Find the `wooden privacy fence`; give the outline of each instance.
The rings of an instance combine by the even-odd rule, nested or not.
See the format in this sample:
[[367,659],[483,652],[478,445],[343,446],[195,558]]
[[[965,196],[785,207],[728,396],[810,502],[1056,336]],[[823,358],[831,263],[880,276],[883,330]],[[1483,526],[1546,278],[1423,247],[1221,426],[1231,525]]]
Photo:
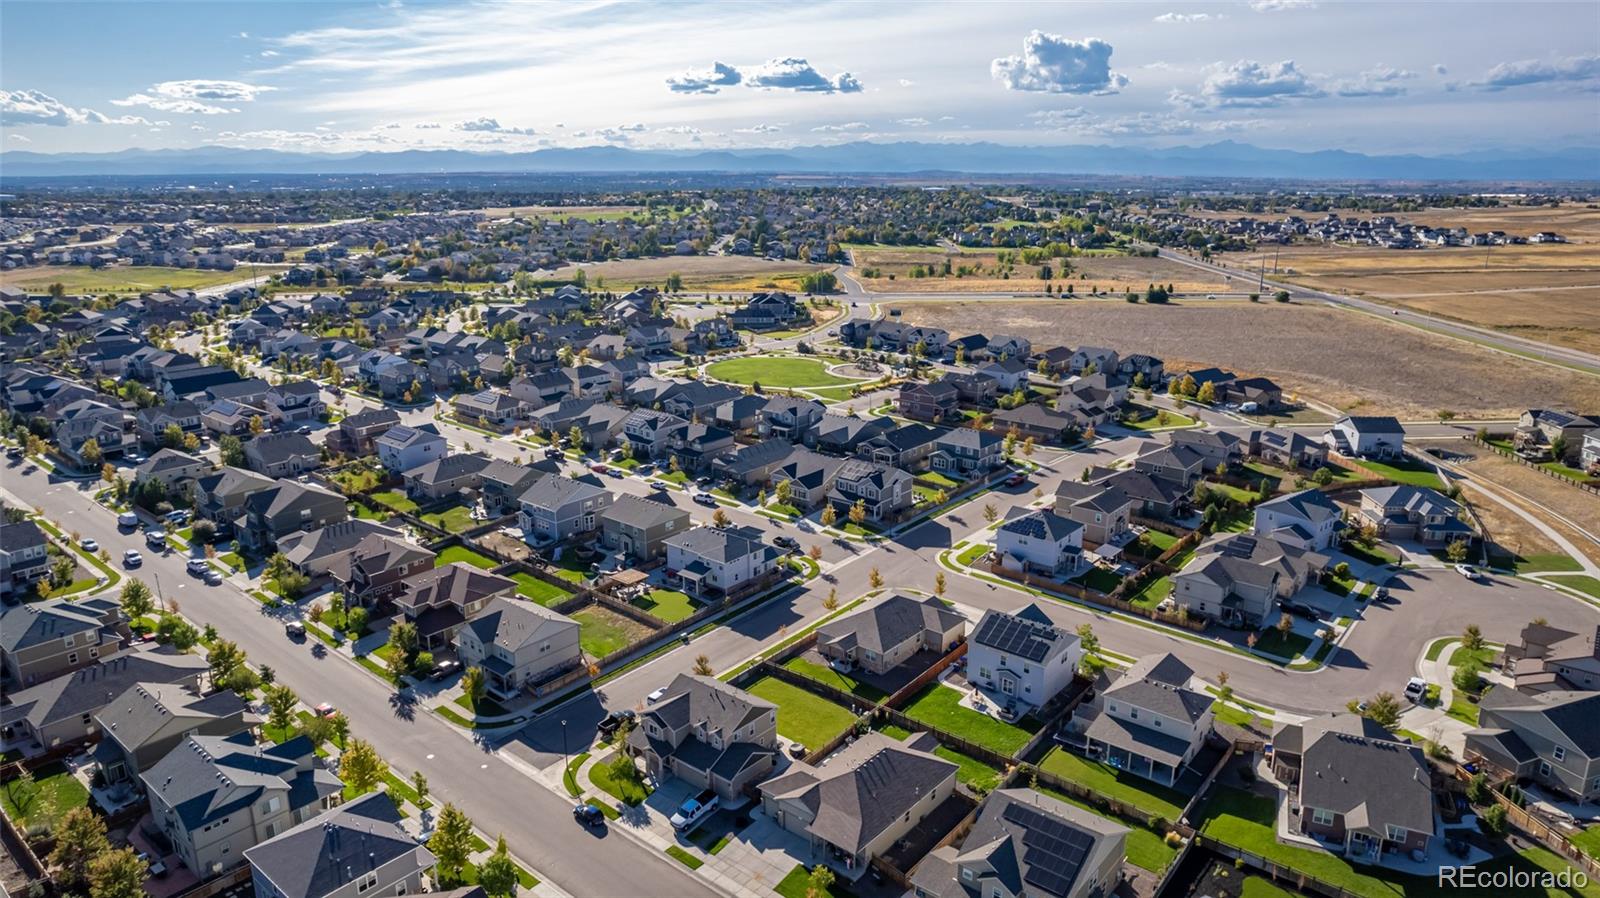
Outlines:
[[[1558,830],[1537,815],[1528,811],[1502,794],[1499,787],[1514,782],[1514,777],[1500,768],[1487,764],[1479,758],[1473,758],[1474,763],[1493,771],[1496,775],[1488,790],[1494,802],[1505,809],[1508,822],[1585,873],[1592,880],[1600,880],[1600,862],[1574,843],[1562,832]],[[1473,777],[1459,764],[1455,771],[1457,780],[1468,781]]]

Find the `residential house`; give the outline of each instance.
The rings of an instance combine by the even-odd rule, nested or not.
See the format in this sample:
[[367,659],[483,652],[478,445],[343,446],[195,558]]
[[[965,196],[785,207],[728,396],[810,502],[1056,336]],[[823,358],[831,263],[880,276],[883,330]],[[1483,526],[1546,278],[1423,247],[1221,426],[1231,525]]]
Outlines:
[[1278,604],[1312,583],[1330,563],[1329,557],[1268,536],[1222,533],[1199,545],[1190,561],[1173,578],[1172,600],[1187,607],[1191,616],[1215,619],[1231,626],[1259,628],[1276,624]]
[[917,898],[1108,898],[1119,891],[1129,829],[1104,816],[1033,789],[1014,788],[994,790],[985,799],[972,826],[959,842],[934,848],[912,871],[911,886]]
[[732,801],[773,769],[777,760],[776,705],[711,677],[679,673],[667,687],[665,696],[644,710],[628,736],[626,750],[643,759],[646,771],[659,780],[673,775],[687,782],[694,789],[712,789],[725,801]]
[[674,431],[665,450],[670,459],[676,462],[680,470],[696,474],[708,468],[714,459],[732,449],[735,444],[734,434],[715,425],[691,423]]
[[355,518],[342,521],[314,530],[287,534],[279,539],[277,549],[298,572],[312,578],[328,575],[347,577],[350,553],[368,537],[377,536],[396,538],[400,535],[398,531],[368,519]]
[[687,529],[692,525],[690,515],[669,502],[623,494],[603,510],[599,518],[602,544],[640,562],[662,557],[666,554],[665,539]]
[[602,486],[564,476],[547,476],[538,481],[520,497],[519,524],[527,540],[536,544],[546,544],[563,540],[598,529],[601,514],[612,504],[613,495]]
[[1115,350],[1101,347],[1081,346],[1074,351],[1068,362],[1068,372],[1077,375],[1099,371],[1115,371],[1119,364],[1119,355]]
[[806,839],[814,857],[837,858],[848,872],[865,868],[872,857],[884,854],[934,812],[954,792],[959,765],[932,753],[937,744],[928,734],[916,733],[901,740],[870,730],[828,757],[826,764],[814,766],[801,760],[760,786],[762,811],[780,827]]
[[436,556],[434,552],[395,536],[375,532],[366,536],[347,553],[343,567],[332,571],[348,601],[365,606],[387,603],[403,590],[405,583],[435,567]]
[[156,480],[162,483],[169,495],[182,493],[193,483],[210,474],[213,469],[210,460],[171,448],[161,448],[135,468],[134,481]]
[[448,443],[434,424],[426,424],[418,427],[395,425],[384,432],[373,441],[380,461],[389,472],[396,473],[413,470],[425,464],[443,458],[448,451]]
[[662,454],[676,434],[689,425],[688,421],[670,413],[648,409],[638,409],[629,414],[623,421],[621,438],[624,445],[632,449],[634,457],[642,460],[655,458]]
[[462,454],[449,454],[404,471],[403,475],[407,496],[426,502],[441,501],[478,488],[482,482],[482,473],[490,463],[489,457],[474,453]]
[[1213,732],[1213,697],[1190,686],[1195,672],[1171,653],[1145,656],[1119,675],[1107,674],[1111,684],[1097,690],[1094,697],[1077,708],[1068,726],[1069,745],[1081,739],[1084,753],[1117,769],[1168,786],[1174,786]]
[[1462,509],[1458,503],[1430,488],[1404,484],[1363,490],[1358,514],[1361,524],[1375,527],[1380,537],[1391,540],[1415,540],[1430,548],[1441,548],[1458,540],[1474,541],[1476,535],[1470,526],[1460,517]]
[[838,469],[827,498],[842,518],[857,505],[863,509],[868,520],[878,524],[884,524],[897,520],[914,505],[913,476],[900,469],[857,459],[847,459]]
[[787,439],[773,438],[750,445],[742,446],[712,460],[712,470],[715,477],[741,487],[750,487],[768,482],[774,471],[796,453],[809,451],[794,446]]
[[370,407],[340,419],[335,433],[330,435],[330,440],[336,440],[338,450],[354,456],[364,456],[374,452],[376,439],[400,423],[399,413],[387,407]]
[[244,447],[244,455],[247,466],[252,470],[275,479],[294,477],[318,468],[322,465],[321,453],[307,437],[298,433],[264,433],[248,441]]
[[917,598],[898,593],[892,593],[868,607],[827,622],[817,629],[816,649],[824,658],[855,666],[874,674],[882,675],[906,662],[919,652],[930,652],[942,657],[960,643],[966,632],[966,619],[933,596]]
[[1347,416],[1339,419],[1325,435],[1324,442],[1333,450],[1347,457],[1372,458],[1399,458],[1403,456],[1404,429],[1395,417],[1389,416]]
[[1580,456],[1580,463],[1583,470],[1593,475],[1600,476],[1600,430],[1584,435]]
[[158,683],[177,688],[196,688],[209,666],[203,657],[153,645],[118,653],[66,675],[42,681],[31,687],[7,690],[6,704],[0,706],[0,740],[27,753],[35,749],[49,750],[91,739],[101,731],[94,717],[109,701],[135,683]]
[[541,478],[561,473],[560,464],[550,460],[541,460],[526,464],[517,464],[493,458],[479,473],[480,483],[478,487],[481,503],[486,513],[492,517],[515,513],[520,506],[520,496]]
[[1324,552],[1336,547],[1338,535],[1343,528],[1341,509],[1321,490],[1307,489],[1274,498],[1258,504],[1254,510],[1253,532],[1257,535],[1272,537],[1280,542],[1315,552]]
[[579,641],[580,625],[572,619],[532,602],[510,600],[496,596],[456,631],[455,643],[462,665],[480,668],[484,673],[488,691],[503,699],[513,699],[525,689],[534,688],[582,664],[582,652]]
[[1266,461],[1286,468],[1315,470],[1327,464],[1327,446],[1296,431],[1277,429],[1250,431],[1248,444],[1250,453]]
[[272,387],[266,392],[265,407],[272,422],[280,424],[298,424],[318,420],[327,409],[321,397],[321,386],[311,379],[286,382]]
[[718,406],[714,413],[713,420],[718,426],[736,433],[751,433],[756,431],[763,421],[764,411],[770,403],[777,400],[754,394],[743,394]]
[[190,734],[225,737],[247,732],[260,721],[250,711],[248,703],[233,691],[223,690],[206,694],[191,686],[157,682],[139,682],[131,685],[105,703],[95,716],[95,727],[103,736],[92,752],[105,781],[112,784],[130,780],[137,781],[142,771],[149,770]]
[[1088,479],[1080,482],[1093,487],[1120,489],[1132,502],[1130,515],[1156,519],[1172,520],[1186,517],[1190,511],[1192,492],[1181,483],[1154,476],[1145,472],[1129,469],[1117,469],[1092,467],[1087,470]]
[[955,428],[944,431],[936,438],[934,450],[928,457],[929,466],[935,471],[960,478],[981,477],[1005,464],[1004,439],[999,433],[968,428]]
[[1084,528],[1079,522],[1060,516],[1048,509],[1011,508],[1006,519],[996,531],[995,552],[1003,567],[1025,573],[1038,573],[1050,578],[1065,580],[1076,576],[1085,566],[1082,543]]
[[251,868],[251,884],[255,898],[359,898],[365,896],[421,894],[437,858],[402,827],[403,815],[388,792],[379,790],[330,809],[246,850],[244,855]]
[[1078,637],[1055,624],[1035,602],[1014,613],[988,609],[979,620],[968,642],[967,677],[970,684],[988,694],[1000,705],[1012,708],[1018,717],[1045,704],[1072,683],[1084,654]]
[[665,539],[668,569],[675,574],[685,590],[702,597],[732,594],[750,583],[757,582],[776,569],[782,556],[776,548],[763,542],[761,532],[753,528],[719,528],[702,526],[685,531]]
[[[787,439],[793,443],[801,442],[810,434],[826,413],[826,406],[817,400],[788,397],[772,397],[766,401],[760,413],[758,431],[761,436]],[[726,403],[718,409],[726,407]]]
[[276,481],[273,486],[247,496],[240,509],[240,515],[233,523],[240,549],[255,554],[268,554],[276,548],[279,539],[292,533],[318,529],[347,519],[348,513],[345,497],[321,487],[290,481]]
[[12,688],[25,687],[87,667],[119,653],[129,632],[119,604],[109,598],[95,598],[79,601],[61,599],[4,606],[0,611],[0,662]]
[[1009,358],[1002,361],[991,362],[980,366],[977,370],[977,374],[993,379],[997,384],[1000,392],[1010,393],[1027,388],[1032,370],[1023,359]]
[[1514,687],[1519,691],[1531,694],[1551,690],[1600,690],[1600,643],[1597,639],[1600,629],[1579,634],[1538,623],[1531,623],[1522,629],[1519,643],[1507,646],[1504,653],[1504,671],[1513,677]]
[[[1168,438],[1170,447],[1182,447],[1201,457],[1200,467],[1205,471],[1214,471],[1219,465],[1230,469],[1240,464],[1250,449],[1250,443],[1233,433],[1195,428],[1173,431]],[[1189,474],[1186,467],[1183,474]]]
[[960,393],[955,385],[947,381],[909,382],[902,384],[898,392],[897,409],[901,415],[913,419],[932,422],[951,421],[959,418]]
[[1583,803],[1600,802],[1600,735],[1594,723],[1600,719],[1600,691],[1553,690],[1531,694],[1501,687],[1488,691],[1479,704],[1478,727],[1466,734],[1467,758],[1480,757],[1520,779],[1528,779],[1566,799]]
[[341,803],[343,784],[316,756],[312,740],[302,734],[278,745],[255,743],[248,732],[226,737],[190,735],[141,777],[149,798],[153,825],[165,836],[184,865],[199,876],[211,876],[243,863],[245,851]]
[[996,335],[988,338],[987,344],[981,351],[987,354],[989,358],[1002,361],[1014,359],[1025,362],[1030,359],[1032,352],[1031,341],[1024,337],[1012,335]]
[[452,562],[423,572],[403,582],[402,587],[390,600],[399,614],[416,626],[421,644],[431,650],[450,645],[462,625],[483,610],[493,598],[508,596],[518,587],[516,581],[461,562]]
[[1086,546],[1107,548],[1107,552],[1131,538],[1130,518],[1138,502],[1120,487],[1104,480],[1088,483],[1064,480],[1057,487],[1054,513],[1084,525],[1083,541]]
[[503,430],[508,430],[527,413],[529,406],[511,394],[490,388],[469,394],[455,396],[452,401],[452,410],[457,418],[472,425]]
[[938,442],[946,433],[945,429],[911,422],[860,443],[855,453],[859,457],[881,464],[911,471],[924,469],[938,447]]
[[233,400],[225,399],[206,403],[201,414],[202,429],[219,437],[226,435],[242,437],[251,433],[253,422],[259,420],[263,428],[266,423],[268,414],[264,409]]
[[1568,465],[1580,458],[1585,437],[1592,433],[1600,432],[1600,415],[1582,415],[1571,411],[1552,409],[1530,409],[1521,414],[1513,436],[1514,444],[1519,453],[1535,458],[1552,459],[1557,445],[1562,449],[1561,457],[1554,460]]
[[175,425],[186,434],[199,434],[202,429],[202,414],[200,406],[192,401],[183,400],[138,410],[135,414],[135,428],[141,445],[151,447],[163,444],[167,428]]
[[0,524],[0,597],[11,599],[32,591],[35,584],[48,577],[51,565],[45,533],[35,522],[24,520]]
[[861,418],[826,412],[817,423],[807,445],[822,451],[844,455],[852,453],[863,443],[882,433],[894,429],[895,423],[887,417]]
[[[958,401],[984,408],[991,407],[995,404],[1000,385],[994,378],[976,372],[947,372],[937,383],[955,387]],[[942,417],[953,418],[954,408],[946,410]]]
[[1166,445],[1145,443],[1145,450],[1135,458],[1134,469],[1191,487],[1217,465],[1207,465],[1208,457],[1187,444],[1175,443]]
[[1063,445],[1075,439],[1077,434],[1083,432],[1086,422],[1071,414],[1054,410],[1037,403],[1026,403],[1015,408],[994,413],[993,420],[995,429],[1007,433],[1015,430],[1020,439],[1033,438],[1037,443]]
[[814,509],[827,499],[846,460],[795,447],[769,472],[769,478],[774,490],[781,482],[788,482],[790,491],[789,504],[803,510]]
[[1425,854],[1436,828],[1430,768],[1420,747],[1398,737],[1368,719],[1352,714],[1338,714],[1280,726],[1273,738],[1273,771],[1290,792],[1289,825],[1291,831],[1339,846],[1342,856],[1360,863],[1376,863],[1387,853],[1409,860],[1413,854]]
[[196,483],[196,512],[218,525],[219,532],[231,527],[242,511],[246,500],[252,495],[272,488],[277,485],[275,480],[242,468],[224,466],[215,473],[201,477]]

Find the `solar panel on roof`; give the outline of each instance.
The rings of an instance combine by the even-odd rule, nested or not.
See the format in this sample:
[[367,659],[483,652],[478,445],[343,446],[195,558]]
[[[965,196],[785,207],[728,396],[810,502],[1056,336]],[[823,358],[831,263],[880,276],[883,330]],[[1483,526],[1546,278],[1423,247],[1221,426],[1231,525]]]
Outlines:
[[1053,628],[1040,626],[1006,615],[991,615],[975,638],[982,644],[1007,654],[1015,654],[1030,660],[1038,661],[1044,657],[1057,635]]
[[1014,803],[1006,809],[1003,819],[1024,828],[1023,845],[1024,881],[1050,894],[1059,895],[1068,894],[1093,845],[1092,835],[1055,818]]

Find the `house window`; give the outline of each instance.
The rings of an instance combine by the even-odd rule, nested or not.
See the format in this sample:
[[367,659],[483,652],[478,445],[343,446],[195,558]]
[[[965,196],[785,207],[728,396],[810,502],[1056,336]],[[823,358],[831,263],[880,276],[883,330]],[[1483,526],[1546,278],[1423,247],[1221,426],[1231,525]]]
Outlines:
[[1564,760],[1565,756],[1565,750],[1563,746],[1557,745],[1553,747],[1553,757],[1555,761],[1560,762]]
[[1551,775],[1552,769],[1549,762],[1541,760],[1539,766],[1539,771],[1541,776],[1548,777]]
[[67,660],[69,665],[78,663],[78,652],[70,652]]
[[1312,819],[1315,824],[1323,826],[1329,826],[1333,824],[1334,820],[1334,813],[1330,810],[1318,808],[1312,809]]
[[357,894],[364,893],[377,885],[377,875],[375,870],[364,875],[357,883]]
[[1138,719],[1138,708],[1130,708],[1129,714],[1131,719]]
[[1386,827],[1386,837],[1388,841],[1395,842],[1404,842],[1407,835],[1407,830],[1401,827],[1389,823]]

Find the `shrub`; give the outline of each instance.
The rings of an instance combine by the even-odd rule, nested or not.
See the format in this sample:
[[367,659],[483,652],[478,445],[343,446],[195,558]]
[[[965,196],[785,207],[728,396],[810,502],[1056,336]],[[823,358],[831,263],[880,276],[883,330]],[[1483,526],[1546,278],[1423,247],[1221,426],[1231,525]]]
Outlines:
[[1506,831],[1506,822],[1507,812],[1504,806],[1496,804],[1486,809],[1478,818],[1479,827],[1485,834],[1495,838],[1502,837]]

